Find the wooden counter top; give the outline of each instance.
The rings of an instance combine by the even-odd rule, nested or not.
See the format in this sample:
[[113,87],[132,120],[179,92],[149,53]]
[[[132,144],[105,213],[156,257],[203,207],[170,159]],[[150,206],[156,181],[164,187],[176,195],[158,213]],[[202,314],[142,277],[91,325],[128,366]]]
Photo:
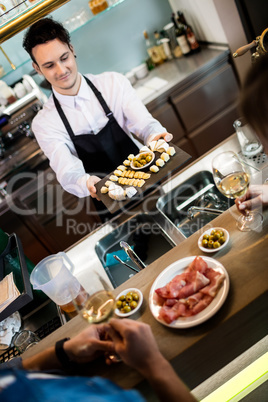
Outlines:
[[[235,216],[239,215],[234,206],[204,228],[197,232],[147,267],[115,290],[117,295],[121,290],[132,286],[138,288],[143,292],[144,302],[141,311],[136,319],[148,323],[151,327],[160,349],[164,356],[173,362],[176,368],[176,359],[189,351],[189,360],[191,356],[191,349],[201,341],[205,342],[206,338],[213,338],[212,333],[218,334],[216,344],[224,349],[229,340],[234,343],[235,335],[232,330],[237,324],[236,314],[238,314],[260,296],[267,291],[268,277],[268,211],[264,212],[265,218],[261,232],[240,232],[236,227]],[[152,315],[148,303],[148,299],[151,286],[156,277],[168,266],[176,260],[189,256],[204,255],[199,249],[197,245],[198,238],[203,231],[212,226],[220,226],[226,228],[230,235],[230,240],[227,246],[221,251],[207,255],[220,261],[229,273],[230,281],[230,289],[227,299],[221,309],[211,318],[206,322],[198,326],[187,329],[170,329],[158,323]],[[86,366],[82,369],[83,374],[104,375],[124,387],[133,387],[138,385],[142,379],[139,374],[122,364],[115,365],[111,368],[106,366],[103,361],[97,361],[91,369]],[[54,344],[56,340],[68,336],[72,337],[88,325],[80,317],[76,317],[40,342],[34,349],[34,353]],[[265,333],[268,329],[266,323],[261,324]],[[218,360],[217,350],[211,352]],[[33,351],[25,352],[24,357],[29,356]],[[259,306],[267,311],[267,301],[265,306]],[[260,316],[257,310],[255,315]],[[178,370],[183,372],[183,367]],[[186,383],[188,378],[183,378]],[[242,340],[237,338],[238,343]]]

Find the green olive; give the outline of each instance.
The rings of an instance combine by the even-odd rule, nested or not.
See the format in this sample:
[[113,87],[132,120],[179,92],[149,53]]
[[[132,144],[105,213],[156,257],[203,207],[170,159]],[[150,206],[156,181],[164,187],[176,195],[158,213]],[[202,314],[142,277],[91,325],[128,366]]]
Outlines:
[[208,234],[204,234],[203,239],[205,240],[209,240],[209,235]]
[[215,234],[215,230],[211,230],[210,235],[214,236],[213,235]]
[[116,303],[116,306],[119,310],[122,306],[122,301],[120,300],[119,299]]
[[124,309],[124,313],[129,313],[131,311],[131,307],[129,305],[125,305],[127,306],[124,306],[123,311]]
[[137,302],[139,299],[139,295],[137,293],[133,293],[132,297],[134,302],[135,300]]
[[122,302],[122,307],[124,307],[129,304],[125,301]]
[[208,240],[207,239],[203,239],[202,242],[202,246],[206,248],[208,248]]
[[129,294],[127,295],[126,296],[126,301],[127,303],[131,303],[133,299],[133,297]]
[[208,243],[208,248],[213,248],[213,244],[214,244],[213,240],[209,240]]
[[120,301],[124,301],[125,299],[125,295],[121,295],[119,298]]
[[220,232],[216,232],[213,237],[214,242],[215,241],[219,240],[220,236],[221,237],[219,233]]
[[218,239],[220,240],[218,240],[221,245],[225,243],[225,237],[223,236]]
[[138,303],[136,301],[132,301],[130,304],[131,310],[133,310],[137,307]]
[[213,244],[213,248],[218,248],[222,245],[217,241],[215,241]]

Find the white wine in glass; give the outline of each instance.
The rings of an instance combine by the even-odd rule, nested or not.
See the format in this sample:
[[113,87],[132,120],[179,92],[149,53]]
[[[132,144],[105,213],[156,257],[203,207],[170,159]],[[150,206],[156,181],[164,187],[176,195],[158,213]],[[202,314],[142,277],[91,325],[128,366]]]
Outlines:
[[[113,314],[116,304],[115,297],[113,293],[112,289],[109,285],[99,274],[95,272],[91,272],[88,278],[87,283],[84,283],[79,292],[79,295],[75,294],[72,294],[72,288],[70,291],[72,298],[72,302],[76,310],[81,317],[90,324],[103,322],[108,320]],[[115,354],[105,353],[106,358],[116,363],[121,361],[119,357]]]
[[76,310],[81,316],[84,319],[90,324],[95,323],[99,323],[108,320],[112,315],[114,311],[115,305],[115,298],[113,294],[112,290],[106,281],[98,274],[99,273],[94,272],[90,274],[87,284],[86,282],[80,290],[77,298],[77,295],[72,295],[72,291],[70,290],[72,297],[72,302]]
[[[250,175],[242,161],[239,159],[238,155],[231,151],[227,151],[219,154],[213,159],[212,163],[213,177],[216,185],[220,192],[229,198],[234,199],[239,198],[246,194],[250,183]],[[262,214],[251,211],[246,211],[246,215],[241,215],[237,222],[238,229],[242,231],[248,231],[257,229],[263,221]]]

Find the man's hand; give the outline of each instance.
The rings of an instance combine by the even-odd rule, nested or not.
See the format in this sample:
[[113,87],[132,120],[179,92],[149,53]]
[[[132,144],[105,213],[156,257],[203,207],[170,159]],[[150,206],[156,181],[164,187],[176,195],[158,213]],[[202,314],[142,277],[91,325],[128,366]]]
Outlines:
[[268,185],[254,185],[250,186],[247,192],[244,196],[237,199],[235,201],[238,211],[244,215],[247,215],[247,211],[253,209],[263,206],[268,205]]
[[93,360],[101,354],[105,352],[111,353],[115,353],[114,345],[111,340],[105,340],[106,338],[108,328],[108,324],[99,324],[90,326],[70,340],[64,343],[64,349],[67,354],[71,360],[80,363],[85,363]]
[[97,197],[95,184],[99,182],[101,179],[99,177],[95,176],[90,176],[88,180],[87,181],[87,187],[89,191],[92,198],[96,198],[99,202],[101,200]]
[[172,141],[173,137],[174,136],[170,133],[165,132],[165,133],[158,134],[154,135],[150,135],[149,140],[149,142],[154,141],[156,141],[160,139],[161,138],[162,138],[167,142],[168,142]]
[[126,364],[135,369],[144,375],[148,372],[148,368],[158,363],[164,359],[159,350],[149,325],[128,319],[111,319],[109,323],[111,328],[108,331],[109,335],[114,343],[115,350],[116,352]]

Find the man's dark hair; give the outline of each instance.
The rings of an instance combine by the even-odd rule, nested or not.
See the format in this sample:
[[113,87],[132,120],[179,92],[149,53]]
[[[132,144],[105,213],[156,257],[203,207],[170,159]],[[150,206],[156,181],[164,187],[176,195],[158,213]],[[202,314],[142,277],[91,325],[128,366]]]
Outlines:
[[31,25],[24,36],[23,43],[23,47],[29,54],[32,60],[36,63],[32,53],[32,49],[37,45],[42,44],[55,39],[59,39],[61,42],[66,43],[70,48],[70,36],[68,31],[64,27],[61,23],[55,21],[51,18],[44,18]]
[[268,54],[259,57],[249,71],[244,82],[241,94],[240,103],[242,113],[258,135],[262,135],[268,138]]

